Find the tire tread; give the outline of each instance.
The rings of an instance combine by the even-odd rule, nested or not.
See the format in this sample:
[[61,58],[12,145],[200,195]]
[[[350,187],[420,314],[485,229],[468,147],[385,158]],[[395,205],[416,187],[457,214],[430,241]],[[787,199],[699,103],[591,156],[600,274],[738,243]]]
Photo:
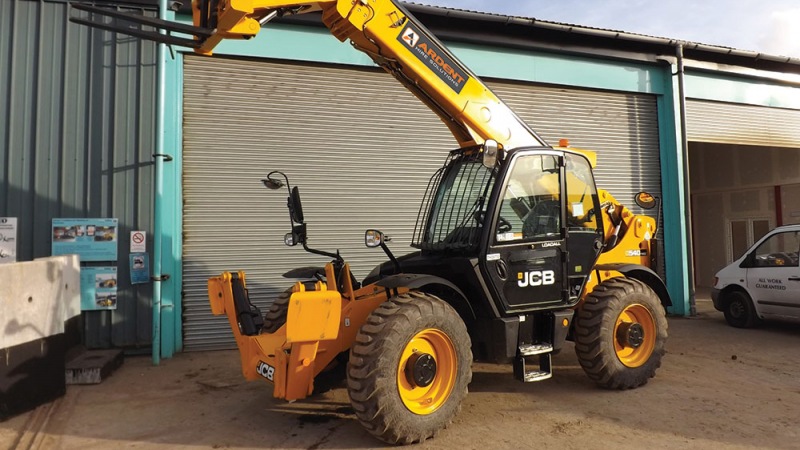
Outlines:
[[[372,434],[384,442],[395,444],[408,444],[421,442],[436,435],[442,429],[448,426],[461,408],[461,402],[467,393],[467,387],[472,377],[471,367],[472,359],[469,336],[463,322],[453,308],[437,297],[417,291],[411,291],[388,300],[374,311],[360,330],[350,352],[347,383],[351,404],[360,423]],[[403,348],[406,344],[400,336],[405,332],[417,333],[423,320],[433,317],[456,331],[447,333],[456,348],[456,352],[463,352],[459,362],[456,384],[448,399],[438,410],[428,416],[416,416],[403,406],[394,383],[389,382],[389,375],[397,369],[385,365],[394,364],[392,356],[388,353]]]

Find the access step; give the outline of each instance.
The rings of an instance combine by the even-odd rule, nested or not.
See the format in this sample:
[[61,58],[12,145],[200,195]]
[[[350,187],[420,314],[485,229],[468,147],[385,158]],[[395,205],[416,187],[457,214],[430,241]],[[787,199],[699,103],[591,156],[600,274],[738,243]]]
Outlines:
[[524,373],[524,377],[523,382],[535,382],[544,380],[548,379],[552,377],[552,372],[549,372],[537,370],[533,370],[528,372]]
[[[545,380],[552,377],[552,367],[551,358],[553,347],[551,343],[533,343],[531,344],[523,344],[518,347],[518,355],[514,362],[514,370],[515,378],[524,382],[535,382]],[[538,357],[538,361],[532,361],[533,357]],[[538,365],[538,369],[533,369],[536,365]]]
[[522,356],[531,356],[543,354],[552,352],[553,348],[552,344],[546,343],[541,344],[524,344],[519,346],[519,354]]

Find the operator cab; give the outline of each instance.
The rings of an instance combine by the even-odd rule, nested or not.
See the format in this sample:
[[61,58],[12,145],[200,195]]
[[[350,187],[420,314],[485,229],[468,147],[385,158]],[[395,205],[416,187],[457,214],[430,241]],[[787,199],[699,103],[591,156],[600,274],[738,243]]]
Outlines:
[[480,270],[472,272],[481,280],[450,280],[457,284],[470,286],[462,288],[465,292],[474,291],[473,286],[481,286],[487,299],[495,299],[493,308],[501,315],[570,306],[576,304],[603,244],[602,221],[599,214],[600,205],[589,160],[582,154],[550,148],[525,148],[508,152],[500,163],[486,167],[481,149],[463,149],[452,152],[445,165],[432,179],[423,207],[430,205],[418,220],[413,245],[421,250],[420,260],[467,259]]

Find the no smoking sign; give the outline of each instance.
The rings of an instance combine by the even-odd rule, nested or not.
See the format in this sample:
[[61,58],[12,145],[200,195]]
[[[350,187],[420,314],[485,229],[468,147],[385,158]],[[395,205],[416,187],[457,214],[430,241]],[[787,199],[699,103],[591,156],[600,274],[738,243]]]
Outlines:
[[130,244],[130,253],[142,253],[146,251],[146,231],[131,231]]

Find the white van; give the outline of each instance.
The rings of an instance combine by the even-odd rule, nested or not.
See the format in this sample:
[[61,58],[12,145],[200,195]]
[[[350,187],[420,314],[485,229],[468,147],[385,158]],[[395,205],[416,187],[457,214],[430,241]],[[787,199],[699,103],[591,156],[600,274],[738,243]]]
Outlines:
[[732,326],[742,328],[756,326],[761,319],[800,319],[800,268],[798,256],[800,249],[800,225],[791,225],[775,228],[760,239],[738,259],[721,270],[716,275],[712,298],[716,309],[723,312],[728,323]]

